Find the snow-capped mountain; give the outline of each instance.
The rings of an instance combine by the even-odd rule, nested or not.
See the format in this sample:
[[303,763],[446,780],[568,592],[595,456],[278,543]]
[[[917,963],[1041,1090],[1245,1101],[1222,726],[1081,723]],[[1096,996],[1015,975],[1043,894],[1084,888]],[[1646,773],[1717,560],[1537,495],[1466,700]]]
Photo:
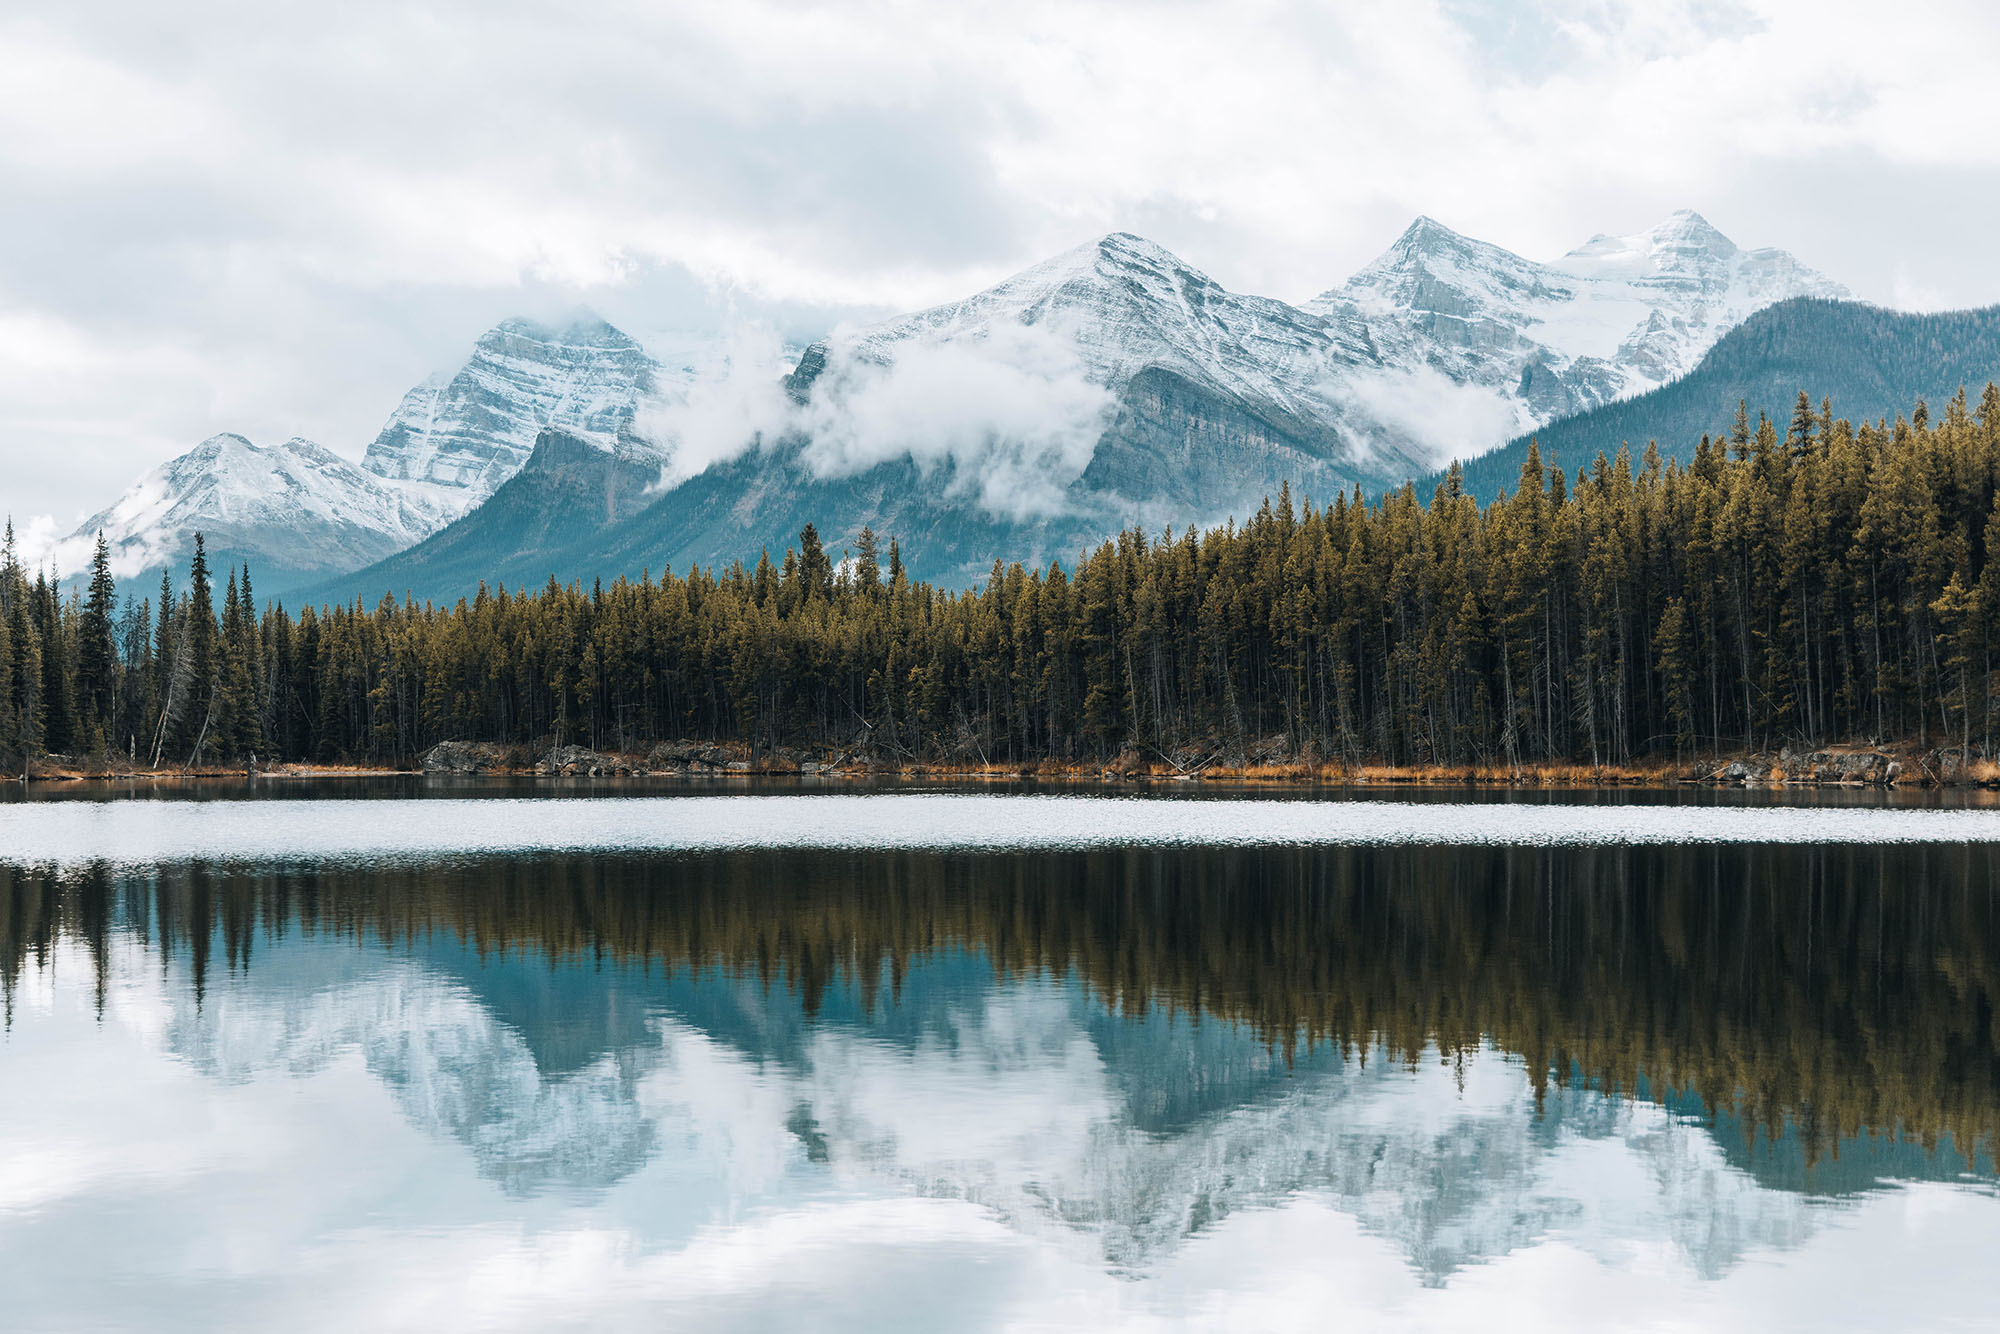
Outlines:
[[[1386,375],[1405,377],[1415,387],[1426,377],[1483,393],[1513,414],[1505,429],[1484,439],[1434,440],[1441,453],[1463,456],[1550,421],[1652,388],[1688,372],[1715,341],[1757,310],[1796,296],[1846,298],[1847,290],[1776,249],[1742,250],[1695,212],[1682,210],[1648,231],[1629,236],[1597,236],[1553,263],[1540,263],[1459,234],[1427,217],[1414,222],[1390,249],[1343,284],[1307,302],[1307,311],[1366,324]],[[1358,384],[1365,397],[1381,383],[1364,373]]]
[[1284,485],[1320,501],[1353,486],[1384,487],[1503,443],[1524,429],[1653,385],[1688,368],[1717,336],[1753,311],[1785,297],[1841,290],[1777,251],[1741,251],[1693,214],[1682,214],[1635,238],[1598,238],[1554,264],[1537,263],[1423,220],[1344,287],[1302,306],[1232,292],[1159,246],[1116,233],[1035,266],[963,300],[834,335],[806,351],[788,382],[792,408],[761,425],[758,447],[687,481],[590,551],[539,554],[549,567],[511,571],[516,581],[711,563],[782,550],[808,520],[839,543],[866,525],[902,536],[916,573],[950,583],[976,582],[996,560],[1068,558],[1124,527],[1158,530],[1246,517]]
[[85,567],[98,531],[108,540],[114,575],[129,580],[169,567],[181,579],[198,530],[217,567],[246,559],[273,589],[298,577],[350,570],[419,541],[449,519],[449,500],[431,487],[382,479],[301,437],[263,447],[239,435],[223,432],[141,477],[111,506],[85,521],[58,550],[58,569],[73,577]]
[[485,499],[524,465],[540,432],[554,424],[572,437],[630,457],[651,457],[652,448],[629,432],[634,412],[656,386],[659,368],[634,340],[599,319],[585,316],[559,328],[513,318],[486,332],[456,374],[427,381],[407,394],[358,466],[303,438],[261,447],[236,434],[219,434],[140,478],[113,505],[84,522],[55,552],[58,568],[72,577],[83,567],[100,528],[112,547],[114,572],[122,579],[155,576],[163,566],[183,575],[197,530],[221,562],[249,561],[266,593],[282,592],[362,568],[422,541]]
[[454,597],[466,585],[465,554],[475,547],[488,553],[481,577],[515,586],[698,564],[717,567],[792,543],[808,521],[842,544],[866,524],[901,537],[916,576],[968,582],[984,575],[994,559],[1065,560],[1122,528],[1207,523],[1247,515],[1285,484],[1322,498],[1356,483],[1401,478],[1428,466],[1428,446],[1408,433],[1380,426],[1346,400],[1344,370],[1371,358],[1366,330],[1355,320],[1232,292],[1157,245],[1115,233],[1051,259],[962,301],[839,333],[806,349],[779,394],[763,383],[724,418],[736,432],[710,467],[680,469],[676,413],[669,408],[647,421],[681,478],[650,508],[564,546],[523,547],[485,506],[446,534],[356,576],[350,591]]
[[[1316,314],[1273,299],[1234,293],[1151,241],[1118,232],[1055,257],[964,300],[838,334],[808,349],[788,383],[799,413],[778,432],[802,442],[791,464],[818,482],[861,481],[875,468],[913,462],[928,490],[907,499],[928,505],[941,498],[1004,521],[1025,525],[1082,516],[1096,529],[1216,520],[1255,504],[1286,481],[1321,495],[1360,479],[1406,470],[1425,456],[1418,440],[1362,422],[1343,400],[1342,370],[1371,358],[1366,329],[1346,313]],[[895,525],[896,496],[884,494],[882,521]]]
[[585,316],[559,328],[524,319],[508,319],[479,338],[468,361],[452,376],[436,377],[410,390],[366,452],[362,467],[382,478],[432,483],[462,512],[487,497],[525,464],[539,432],[550,427],[609,448],[628,428],[643,399],[653,391],[661,368],[634,339],[600,319]]
[[[516,318],[487,331],[459,371],[409,391],[357,469],[315,463],[313,485],[272,464],[204,446],[149,479],[82,531],[108,519],[125,547],[166,553],[198,527],[223,525],[222,504],[264,516],[229,539],[264,567],[291,561],[299,544],[281,519],[295,513],[306,524],[308,569],[369,575],[353,591],[454,595],[471,589],[455,571],[485,563],[509,585],[755,558],[760,547],[780,552],[809,520],[838,546],[867,525],[902,537],[917,576],[969,583],[999,560],[1065,559],[1125,527],[1179,527],[1245,517],[1283,485],[1321,501],[1356,484],[1382,488],[1685,373],[1720,336],[1762,308],[1794,296],[1844,297],[1846,291],[1779,250],[1742,250],[1697,215],[1686,211],[1637,236],[1599,236],[1552,263],[1529,260],[1422,218],[1350,281],[1301,305],[1231,291],[1158,245],[1118,232],[1049,259],[966,299],[834,334],[805,350],[779,392],[765,376],[743,404],[709,402],[690,414],[687,376],[669,373],[630,336],[592,316],[558,327]],[[472,512],[521,471],[545,431],[619,455],[618,478],[657,457],[674,487],[638,515],[632,486],[556,546],[486,536]],[[422,541],[461,515],[450,563],[408,549],[407,568],[362,569]],[[729,437],[690,444],[694,418]]]
[[[1622,1099],[1585,1086],[1536,1092],[1524,1062],[1496,1048],[1402,1065],[1379,1046],[1352,1057],[1314,1047],[1290,1062],[1250,1029],[1177,1017],[1108,1014],[1080,988],[1045,976],[985,981],[949,962],[918,964],[907,984],[935,1008],[892,1025],[844,1014],[807,1021],[796,992],[710,975],[676,985],[638,968],[593,969],[560,1016],[537,1001],[502,1019],[519,979],[484,975],[490,959],[464,977],[430,959],[374,956],[295,936],[265,950],[255,974],[208,992],[161,995],[160,971],[121,962],[153,992],[152,1033],[178,1061],[222,1084],[321,1074],[353,1052],[416,1129],[461,1148],[481,1175],[515,1196],[599,1194],[662,1159],[674,1180],[740,1196],[750,1208],[789,1208],[835,1179],[848,1189],[970,1202],[1017,1234],[1085,1254],[1112,1271],[1136,1277],[1165,1265],[1192,1238],[1238,1214],[1311,1196],[1392,1245],[1426,1284],[1444,1284],[1462,1269],[1553,1240],[1602,1256],[1644,1245],[1707,1279],[1729,1272],[1753,1252],[1792,1249],[1824,1225],[1832,1207],[1784,1183],[1762,1180],[1731,1160],[1716,1132],[1647,1101]],[[1177,1077],[1202,1088],[1213,1104],[1158,1124],[1148,1110]],[[717,1032],[677,1004],[710,990],[737,1025]],[[581,1047],[555,1062],[546,1046],[562,1024],[580,1029]]]
[[[1369,357],[1366,331],[1343,312],[1318,315],[1270,298],[1234,293],[1154,242],[1115,232],[1043,262],[968,298],[838,335],[808,350],[795,380],[800,388],[821,385],[829,372],[859,375],[867,368],[892,369],[922,349],[961,348],[1047,376],[1058,369],[1074,370],[1093,383],[1116,388],[1149,370],[1162,370],[1287,418],[1330,421],[1339,414],[1329,391],[1329,372]],[[1027,353],[1049,353],[1054,364],[1024,365]],[[1019,342],[1005,341],[1024,328],[1044,336]]]

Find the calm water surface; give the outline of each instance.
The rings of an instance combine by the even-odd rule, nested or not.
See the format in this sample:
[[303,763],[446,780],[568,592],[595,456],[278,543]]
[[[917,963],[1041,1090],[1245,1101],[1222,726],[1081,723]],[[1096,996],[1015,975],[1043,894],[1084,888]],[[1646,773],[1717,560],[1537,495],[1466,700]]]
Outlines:
[[0,803],[0,1329],[1973,1328],[2000,1328],[2000,1021],[2000,810],[1977,799],[1604,797],[1186,800],[901,791],[823,796],[583,786],[554,801],[526,786],[385,784],[319,800],[16,800]]

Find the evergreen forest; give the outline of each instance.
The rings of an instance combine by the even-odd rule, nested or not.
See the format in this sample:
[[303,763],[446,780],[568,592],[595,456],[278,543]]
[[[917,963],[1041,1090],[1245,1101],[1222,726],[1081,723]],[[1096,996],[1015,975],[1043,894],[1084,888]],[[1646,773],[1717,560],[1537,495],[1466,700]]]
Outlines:
[[200,545],[183,582],[119,590],[101,542],[86,586],[66,596],[53,573],[24,570],[9,534],[0,566],[0,748],[15,765],[50,753],[176,768],[295,760],[405,766],[445,739],[635,752],[659,741],[699,740],[861,754],[898,762],[1095,764],[1125,757],[1189,767],[1215,756],[1278,755],[1324,764],[1466,765],[1593,764],[1855,741],[1955,747],[1992,756],[2000,685],[2000,387],[1857,426],[1801,393],[1790,421],[1737,417],[1683,461],[1602,455],[1571,477],[1528,449],[1515,487],[1482,506],[1454,467],[1426,497],[1412,485],[1380,498],[1342,494],[1319,506],[1283,491],[1244,523],[1154,536],[1131,530],[1064,565],[1000,567],[971,592],[911,581],[898,545],[864,530],[836,557],[809,525],[781,557],[607,584],[486,589],[449,607],[396,600],[292,609],[258,603],[249,569],[210,570]]

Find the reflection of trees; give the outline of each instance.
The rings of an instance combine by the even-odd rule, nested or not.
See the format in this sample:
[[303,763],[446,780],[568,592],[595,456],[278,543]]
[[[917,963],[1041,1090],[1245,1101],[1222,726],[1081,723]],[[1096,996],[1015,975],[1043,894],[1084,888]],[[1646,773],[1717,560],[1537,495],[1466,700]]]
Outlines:
[[0,976],[10,1013],[20,970],[66,934],[89,946],[103,983],[107,934],[140,934],[169,967],[188,969],[198,994],[212,968],[249,969],[259,941],[297,931],[406,946],[440,934],[489,953],[608,960],[672,969],[715,963],[793,986],[810,1013],[837,979],[894,992],[909,964],[944,946],[980,949],[1003,971],[1073,970],[1110,1004],[1131,1011],[1157,1006],[1250,1023],[1281,1047],[1326,1039],[1359,1050],[1375,1039],[1406,1061],[1434,1042],[1449,1060],[1487,1035],[1559,1084],[1579,1076],[1618,1089],[1689,1089],[1767,1134],[1791,1120],[1812,1152],[1865,1129],[1990,1142],[2000,1120],[2000,850],[1966,847],[1495,850],[1490,848],[1104,851],[1031,855],[762,853],[691,857],[573,857],[360,870],[190,868],[140,875],[0,869]]

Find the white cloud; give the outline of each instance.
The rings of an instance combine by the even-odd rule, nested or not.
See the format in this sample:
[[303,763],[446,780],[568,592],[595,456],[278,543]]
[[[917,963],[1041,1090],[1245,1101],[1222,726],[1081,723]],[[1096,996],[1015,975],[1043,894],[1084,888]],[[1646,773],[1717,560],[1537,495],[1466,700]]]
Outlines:
[[[1857,0],[1540,0],[1504,7],[1443,0],[1328,6],[1295,0],[1216,7],[1114,0],[696,4],[586,0],[556,8],[435,0],[416,11],[384,0],[265,14],[249,25],[229,0],[157,5],[16,0],[0,23],[0,318],[46,331],[68,370],[0,375],[0,511],[88,513],[145,468],[221,429],[269,439],[302,434],[356,456],[409,385],[459,360],[484,325],[547,303],[587,302],[621,325],[711,324],[731,304],[797,339],[851,316],[947,300],[1103,230],[1133,229],[1177,250],[1230,287],[1298,298],[1333,285],[1380,250],[1418,212],[1537,258],[1695,206],[1743,243],[1784,245],[1870,299],[1964,306],[2000,298],[2000,255],[1979,227],[2000,200],[2000,140],[1991,135],[1987,70],[2000,50],[2000,12],[1971,0],[1912,0],[1891,10]],[[884,416],[924,422],[926,407],[881,389]]]
[[1067,486],[1083,473],[1116,405],[1111,393],[1087,379],[1071,340],[1043,326],[1002,325],[982,342],[912,343],[897,349],[887,364],[861,360],[837,342],[826,371],[817,379],[801,423],[810,438],[805,458],[821,477],[848,476],[906,454],[928,475],[949,464],[948,493],[967,496],[989,513],[1018,520],[1061,511]]
[[65,571],[60,564],[61,556],[72,554],[64,549],[64,529],[51,514],[36,514],[13,522],[16,560],[27,570],[74,574],[78,566]]
[[782,340],[771,327],[751,322],[736,323],[716,344],[696,350],[698,360],[687,383],[668,387],[658,399],[642,408],[633,425],[636,433],[658,445],[668,455],[660,486],[671,487],[762,442],[774,442],[794,426],[797,411],[782,386],[791,364]]
[[[1413,440],[1428,452],[1437,466],[1484,452],[1524,430],[1517,406],[1494,388],[1458,383],[1431,367],[1420,367],[1405,371],[1357,371],[1343,374],[1330,392],[1392,438]],[[1357,437],[1366,443],[1367,431]]]
[[782,386],[792,362],[773,330],[751,324],[737,326],[685,384],[640,414],[636,429],[668,453],[662,486],[672,486],[752,447],[788,441],[803,444],[802,461],[821,479],[852,476],[905,457],[954,496],[964,497],[994,516],[1019,520],[1061,512],[1068,487],[1084,470],[1116,407],[1113,394],[1088,378],[1072,338],[1049,326],[1000,325],[979,341],[910,342],[881,351],[836,335],[804,405],[795,402]]

